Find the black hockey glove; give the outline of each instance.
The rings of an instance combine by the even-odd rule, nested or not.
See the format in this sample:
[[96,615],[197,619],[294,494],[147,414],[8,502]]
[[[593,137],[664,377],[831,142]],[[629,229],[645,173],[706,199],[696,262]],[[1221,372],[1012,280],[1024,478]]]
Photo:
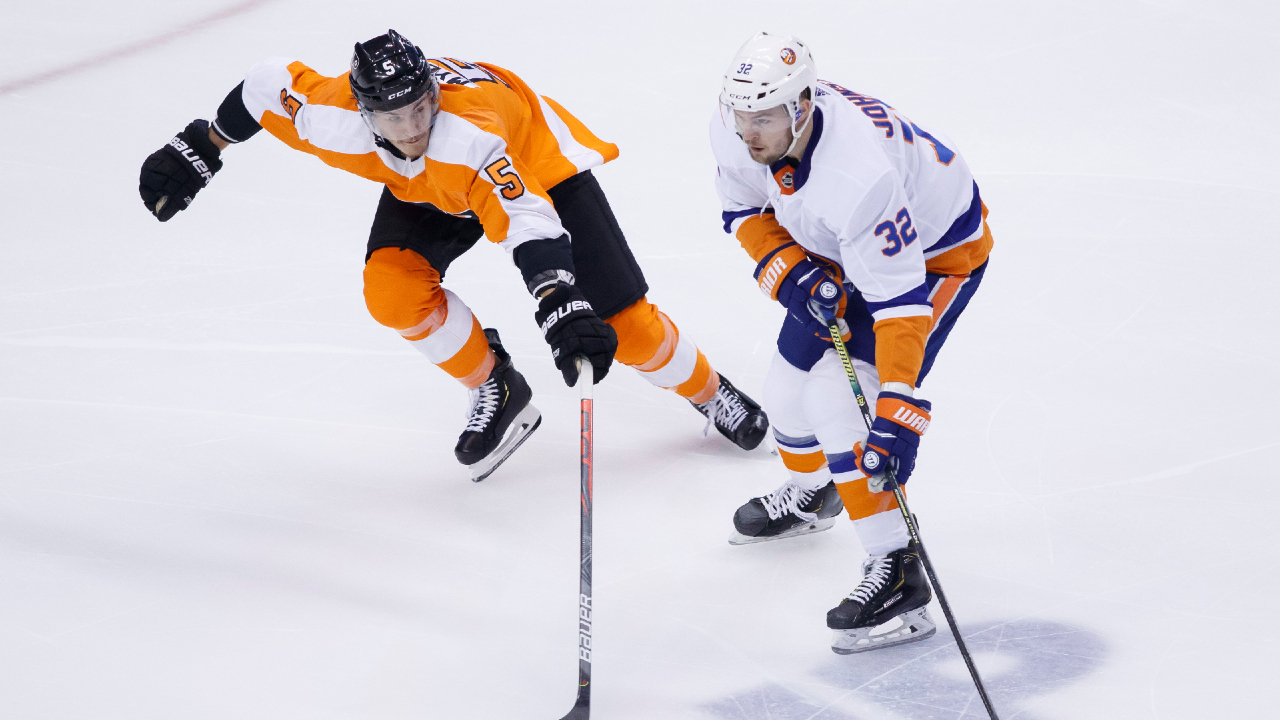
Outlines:
[[541,327],[544,337],[552,349],[553,359],[568,385],[573,386],[579,377],[574,358],[579,355],[586,356],[593,367],[593,384],[598,383],[606,376],[617,348],[617,337],[613,328],[601,320],[576,286],[559,282],[554,289],[540,300],[539,309],[535,314],[535,319]]
[[209,122],[197,118],[159,150],[153,153],[145,160],[141,169],[139,191],[145,206],[163,223],[188,206],[198,191],[205,186],[222,167],[219,148],[208,138]]

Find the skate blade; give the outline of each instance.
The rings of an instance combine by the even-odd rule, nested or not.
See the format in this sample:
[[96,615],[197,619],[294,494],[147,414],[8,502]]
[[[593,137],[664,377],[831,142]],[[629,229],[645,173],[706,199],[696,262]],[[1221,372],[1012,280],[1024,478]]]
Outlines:
[[820,518],[796,527],[777,535],[761,537],[753,537],[744,535],[734,530],[727,541],[732,545],[743,545],[777,540],[825,531],[830,529],[835,525],[836,517],[830,518]]
[[936,625],[928,614],[926,606],[904,613],[894,618],[902,620],[902,624],[890,631],[874,634],[877,629],[895,621],[891,620],[879,626],[846,630],[835,630],[831,648],[835,653],[845,655],[886,648],[927,639],[936,633]]
[[501,443],[490,455],[470,467],[472,482],[480,482],[492,474],[541,424],[541,415],[537,408],[529,403],[518,415],[508,428]]

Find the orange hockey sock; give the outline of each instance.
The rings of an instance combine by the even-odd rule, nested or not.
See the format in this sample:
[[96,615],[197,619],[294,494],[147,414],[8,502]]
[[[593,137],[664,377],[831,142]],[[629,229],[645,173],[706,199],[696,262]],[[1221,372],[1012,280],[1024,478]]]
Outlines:
[[619,347],[614,359],[635,369],[647,380],[657,386],[669,389],[697,404],[709,402],[719,385],[719,376],[690,338],[682,335],[672,321],[654,305],[643,298],[605,320],[617,331]]
[[379,323],[396,330],[429,359],[468,388],[476,388],[487,379],[496,361],[496,357],[489,346],[480,323],[457,295],[441,287],[439,274],[425,258],[413,251],[396,248],[381,248],[371,255],[364,271],[366,304],[371,314]]
[[837,483],[836,488],[839,493],[851,520],[857,521],[881,513],[891,511],[897,511],[899,507],[896,498],[892,492],[870,492],[864,475],[861,479]]

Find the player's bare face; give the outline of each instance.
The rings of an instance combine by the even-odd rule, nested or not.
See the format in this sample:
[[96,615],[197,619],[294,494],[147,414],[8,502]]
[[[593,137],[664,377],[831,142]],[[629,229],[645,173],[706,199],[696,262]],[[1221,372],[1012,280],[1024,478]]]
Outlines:
[[431,129],[431,123],[434,112],[434,103],[431,93],[427,93],[410,105],[393,111],[377,112],[370,113],[376,132],[391,143],[409,158],[414,159],[423,155],[426,151]]
[[791,125],[788,113],[784,105],[755,112],[734,111],[736,129],[747,146],[753,160],[761,164],[770,165],[778,161],[785,155],[793,140]]

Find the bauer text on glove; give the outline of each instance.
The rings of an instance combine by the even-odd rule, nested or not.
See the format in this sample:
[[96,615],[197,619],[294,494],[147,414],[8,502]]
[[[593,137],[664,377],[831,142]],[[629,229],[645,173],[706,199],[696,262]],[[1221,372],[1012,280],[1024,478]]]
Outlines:
[[190,204],[195,196],[222,167],[219,148],[208,138],[209,126],[207,121],[198,119],[193,121],[159,150],[146,157],[140,172],[139,191],[145,206],[163,223]]
[[553,359],[568,385],[572,386],[577,382],[578,372],[574,359],[578,354],[587,357],[593,367],[593,383],[598,383],[606,376],[617,348],[617,337],[614,329],[598,317],[590,304],[575,285],[559,282],[553,290],[542,297],[535,318],[542,330],[544,337],[552,349]]

